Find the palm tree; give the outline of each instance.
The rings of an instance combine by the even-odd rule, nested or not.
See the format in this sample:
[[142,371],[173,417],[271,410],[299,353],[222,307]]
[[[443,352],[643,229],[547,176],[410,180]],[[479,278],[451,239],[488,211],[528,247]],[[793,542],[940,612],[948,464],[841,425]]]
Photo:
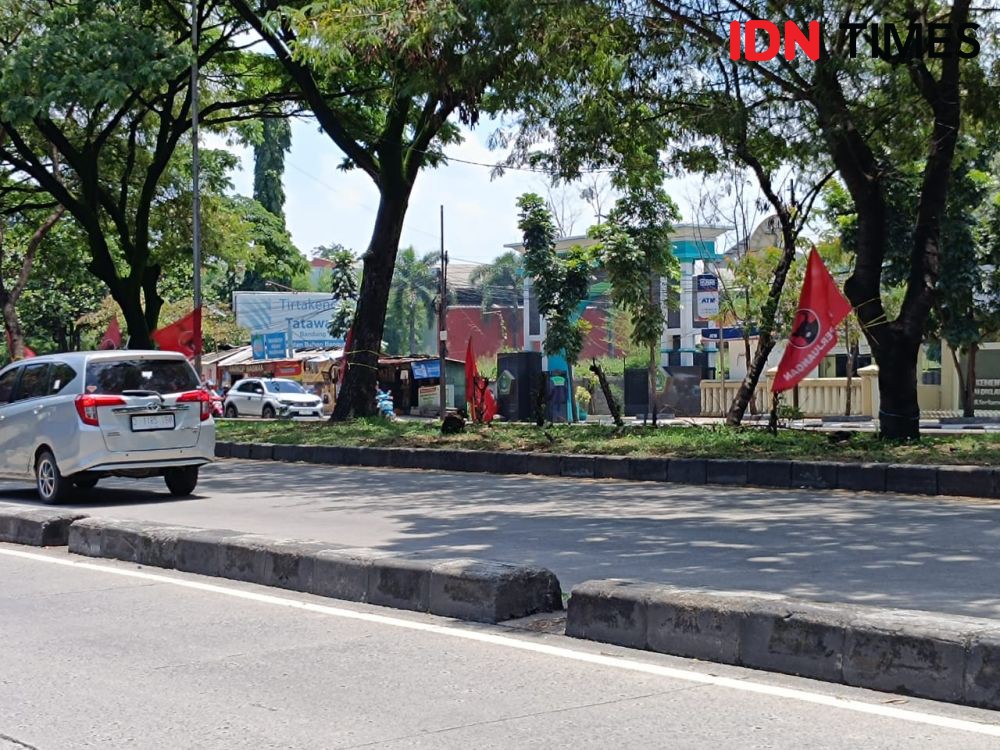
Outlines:
[[408,247],[399,252],[394,270],[387,314],[386,335],[389,352],[398,353],[402,348],[402,331],[406,331],[408,335],[409,351],[410,356],[417,354],[417,342],[416,337],[418,321],[423,320],[428,328],[433,324],[438,281],[435,268],[438,257],[437,253],[432,252],[418,258],[414,248]]
[[518,310],[521,296],[519,292],[522,284],[522,261],[520,255],[512,250],[499,256],[491,263],[479,267],[470,276],[470,281],[480,290],[482,297],[482,309],[484,313],[497,302],[501,305],[509,304],[513,307],[514,317],[512,328],[512,344],[516,347],[517,333],[519,322]]

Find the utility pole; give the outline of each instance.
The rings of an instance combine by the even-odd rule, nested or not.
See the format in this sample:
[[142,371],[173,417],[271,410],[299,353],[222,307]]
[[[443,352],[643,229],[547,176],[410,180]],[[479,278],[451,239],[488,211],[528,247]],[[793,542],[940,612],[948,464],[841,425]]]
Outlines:
[[193,198],[192,209],[193,231],[192,239],[193,245],[193,290],[195,314],[194,318],[195,368],[200,382],[202,378],[202,323],[201,318],[202,296],[201,273],[201,223],[199,131],[199,66],[198,62],[199,46],[199,0],[192,0],[192,39],[193,57],[191,71],[192,143],[192,184]]
[[448,257],[445,250],[444,237],[444,208],[441,204],[440,211],[440,260],[439,283],[439,347],[440,369],[440,390],[439,394],[440,406],[440,416],[442,420],[447,416],[447,410],[446,364],[447,350],[447,330],[446,326],[447,306],[447,271]]

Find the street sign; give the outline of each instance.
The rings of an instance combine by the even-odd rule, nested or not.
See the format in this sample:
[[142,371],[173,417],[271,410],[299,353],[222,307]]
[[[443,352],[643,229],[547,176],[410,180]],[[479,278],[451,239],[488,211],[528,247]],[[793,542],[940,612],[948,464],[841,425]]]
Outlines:
[[[722,339],[727,341],[732,340],[741,340],[744,336],[744,328],[740,327],[727,327],[722,330]],[[701,333],[703,340],[712,341],[720,341],[720,328],[704,328]],[[751,327],[749,332],[751,337],[756,337],[759,333],[758,329]]]
[[411,369],[415,380],[439,378],[441,373],[440,366],[440,360],[437,359],[433,360],[427,360],[411,363]]
[[286,336],[284,331],[270,333],[252,335],[252,352],[254,360],[265,360],[281,359],[285,357],[287,352],[286,347]]
[[702,274],[694,277],[694,288],[696,299],[696,319],[701,320],[709,320],[718,316],[719,310],[719,289],[718,278],[711,274]]

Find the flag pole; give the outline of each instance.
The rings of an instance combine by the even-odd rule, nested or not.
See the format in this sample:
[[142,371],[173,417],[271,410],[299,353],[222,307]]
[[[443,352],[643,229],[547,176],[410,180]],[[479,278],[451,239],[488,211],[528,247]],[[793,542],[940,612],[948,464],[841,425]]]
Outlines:
[[192,238],[193,246],[193,289],[195,316],[194,321],[195,367],[200,383],[202,377],[202,325],[200,311],[202,304],[201,265],[201,211],[200,188],[199,119],[200,96],[199,91],[199,66],[198,62],[199,44],[199,0],[192,0],[192,41],[193,55],[191,72],[192,142],[192,179],[193,197],[192,208],[193,230]]

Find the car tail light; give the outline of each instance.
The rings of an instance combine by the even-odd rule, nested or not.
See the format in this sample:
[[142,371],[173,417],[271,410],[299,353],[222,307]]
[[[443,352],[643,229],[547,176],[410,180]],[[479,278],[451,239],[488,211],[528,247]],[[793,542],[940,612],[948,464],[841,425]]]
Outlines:
[[108,406],[117,406],[126,405],[126,400],[119,396],[109,395],[81,395],[76,397],[75,402],[75,407],[82,422],[87,425],[98,426],[98,408]]
[[200,402],[200,420],[205,421],[211,417],[212,413],[212,400],[211,396],[207,391],[201,390],[196,390],[183,393],[177,398],[177,403],[188,402]]

